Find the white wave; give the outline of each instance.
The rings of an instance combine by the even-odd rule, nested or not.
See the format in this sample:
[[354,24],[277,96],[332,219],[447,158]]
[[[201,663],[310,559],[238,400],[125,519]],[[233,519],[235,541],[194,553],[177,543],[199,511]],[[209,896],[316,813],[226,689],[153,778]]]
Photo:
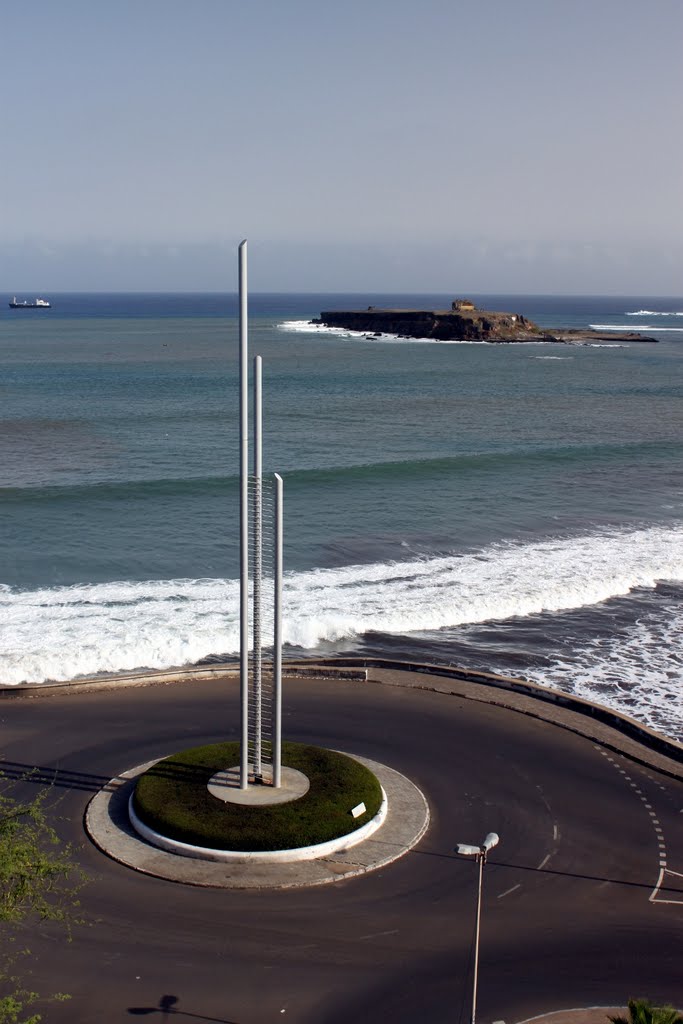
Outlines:
[[277,325],[280,330],[295,332],[321,334],[347,338],[353,340],[370,340],[377,343],[393,343],[446,344],[487,344],[480,341],[459,341],[455,340],[447,341],[430,338],[410,338],[388,333],[375,334],[367,331],[362,332],[319,324],[314,324],[309,321],[301,320],[297,321],[286,321]]
[[638,310],[640,311],[628,312],[624,315],[631,316],[679,316],[683,317],[683,312],[662,311],[644,310]]
[[[665,327],[642,324],[628,324],[628,331],[656,331],[657,333],[668,332],[683,332],[683,327]],[[589,327],[594,330],[612,331],[626,331],[624,325],[606,324],[589,324]]]
[[[293,573],[286,575],[284,599],[284,641],[310,649],[323,640],[333,641],[371,631],[405,633],[592,605],[639,587],[654,587],[658,580],[683,581],[683,525],[656,527],[628,532],[605,532],[540,541],[530,544],[499,543],[475,553]],[[83,675],[186,665],[212,654],[237,653],[239,642],[239,589],[237,580],[203,579],[101,584],[27,591],[0,586],[0,683],[7,685],[70,679]]]
[[286,321],[277,325],[278,329],[293,332],[309,333],[328,334],[340,336],[366,337],[363,332],[353,332],[343,328],[329,327],[322,324],[316,324],[306,320],[298,320],[294,321]]
[[533,672],[534,681],[569,692],[633,716],[650,727],[678,738],[683,737],[683,616],[678,608],[669,608],[667,618],[653,614],[644,617],[629,628],[628,632],[580,643],[569,637],[565,654],[556,658],[551,665]]
[[126,671],[142,668],[162,668],[192,663],[216,651],[231,652],[239,647],[239,581],[209,580],[152,581],[143,583],[118,582],[19,592],[0,586],[0,682],[7,685],[30,681],[64,680],[86,675]]

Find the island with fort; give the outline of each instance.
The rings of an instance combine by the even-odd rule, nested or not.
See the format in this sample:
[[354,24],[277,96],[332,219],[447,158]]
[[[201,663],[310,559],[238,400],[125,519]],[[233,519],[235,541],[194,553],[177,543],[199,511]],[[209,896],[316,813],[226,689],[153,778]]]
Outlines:
[[521,314],[480,310],[469,299],[456,299],[449,310],[432,310],[368,307],[362,310],[343,310],[323,311],[318,319],[311,320],[312,324],[362,333],[371,337],[388,334],[410,339],[426,339],[438,341],[461,341],[499,343],[521,343],[532,342],[570,344],[588,344],[601,341],[656,342],[657,339],[629,331],[604,331],[589,329],[554,328],[548,329],[539,326]]

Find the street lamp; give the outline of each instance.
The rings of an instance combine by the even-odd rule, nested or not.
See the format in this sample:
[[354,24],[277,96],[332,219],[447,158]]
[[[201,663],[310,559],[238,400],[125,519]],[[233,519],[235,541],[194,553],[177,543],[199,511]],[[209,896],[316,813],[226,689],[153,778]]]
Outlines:
[[478,846],[463,844],[457,844],[456,851],[459,855],[472,857],[476,858],[479,864],[475,943],[473,987],[471,1024],[475,1024],[476,1012],[480,926],[483,866],[486,861],[488,851],[497,845],[499,841],[499,836],[492,832],[487,834],[482,844]]

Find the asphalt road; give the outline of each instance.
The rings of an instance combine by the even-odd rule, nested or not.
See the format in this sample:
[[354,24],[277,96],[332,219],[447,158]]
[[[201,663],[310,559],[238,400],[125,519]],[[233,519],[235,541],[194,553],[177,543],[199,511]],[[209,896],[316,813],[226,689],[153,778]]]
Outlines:
[[214,1021],[222,1024],[412,1022],[468,1022],[470,1010],[477,865],[452,853],[456,842],[478,843],[491,830],[502,838],[485,867],[478,1021],[517,1021],[558,1008],[622,1004],[631,995],[683,1005],[683,784],[604,750],[591,741],[512,711],[440,694],[370,683],[308,680],[286,682],[284,731],[287,739],[315,742],[373,758],[399,770],[421,787],[431,806],[432,826],[416,849],[386,869],[333,885],[268,893],[199,889],[143,876],[106,858],[85,836],[81,822],[90,797],[109,779],[125,769],[183,747],[238,736],[238,694],[235,682],[198,682],[0,701],[3,768],[12,777],[35,765],[44,770],[18,786],[24,793],[54,777],[51,799],[59,830],[76,844],[80,862],[92,878],[82,897],[87,923],[77,928],[69,944],[55,926],[34,926],[25,938],[33,953],[32,988],[72,993],[72,1000],[39,1007],[50,1024],[120,1024],[140,1015],[155,1021]]

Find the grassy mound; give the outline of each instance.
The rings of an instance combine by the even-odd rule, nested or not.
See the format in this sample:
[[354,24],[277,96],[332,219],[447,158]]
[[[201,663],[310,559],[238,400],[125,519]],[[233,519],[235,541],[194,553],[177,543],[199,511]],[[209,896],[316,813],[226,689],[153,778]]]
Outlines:
[[[367,768],[345,755],[310,745],[283,743],[282,764],[306,774],[311,786],[305,795],[291,802],[268,806],[248,806],[221,802],[207,791],[207,783],[215,773],[239,763],[239,743],[229,742],[199,747],[173,754],[148,770],[137,780],[133,806],[140,820],[150,828],[169,838],[203,847],[246,852],[276,851],[318,844],[340,837],[358,829],[377,814],[382,798],[380,783]],[[360,802],[366,803],[366,813],[355,820],[349,811]]]

